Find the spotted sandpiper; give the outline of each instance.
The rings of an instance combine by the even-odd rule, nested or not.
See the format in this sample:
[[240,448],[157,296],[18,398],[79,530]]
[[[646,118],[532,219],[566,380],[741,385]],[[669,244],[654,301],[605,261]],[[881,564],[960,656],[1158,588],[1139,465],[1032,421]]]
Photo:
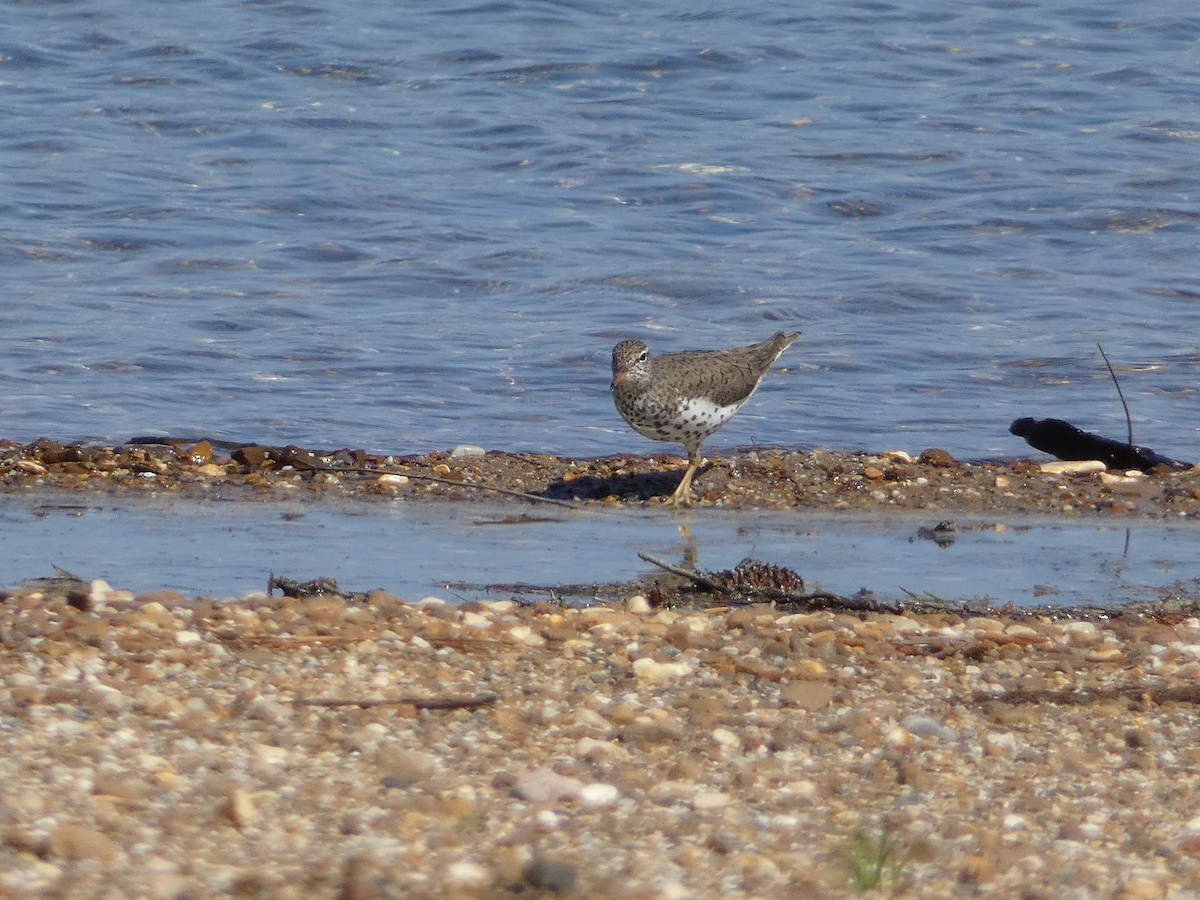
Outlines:
[[701,443],[726,423],[754,393],[761,380],[780,355],[800,336],[800,332],[780,332],[760,343],[726,350],[673,352],[653,357],[644,342],[630,339],[617,344],[613,351],[611,388],[617,409],[629,425],[649,439],[682,443],[688,452],[688,468],[668,504],[691,505],[690,488],[695,472],[703,462],[700,452]]

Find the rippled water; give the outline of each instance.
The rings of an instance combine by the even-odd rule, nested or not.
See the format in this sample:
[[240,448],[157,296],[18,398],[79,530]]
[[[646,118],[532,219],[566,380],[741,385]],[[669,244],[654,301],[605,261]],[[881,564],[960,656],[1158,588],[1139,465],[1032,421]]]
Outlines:
[[205,2],[152,7],[123,0],[33,0],[7,6],[0,50],[0,436],[116,439],[150,431],[414,453],[459,442],[583,455],[651,448],[619,421],[608,397],[608,352],[618,337],[643,336],[660,349],[732,345],[797,325],[806,333],[754,401],[711,447],[757,443],[875,449],[939,445],[967,458],[1024,452],[1005,428],[1018,415],[1059,416],[1120,437],[1125,423],[1094,343],[1101,342],[1120,368],[1140,441],[1179,458],[1195,458],[1200,278],[1196,277],[1200,19],[1188,5],[843,2],[710,4],[565,2],[433,4]]

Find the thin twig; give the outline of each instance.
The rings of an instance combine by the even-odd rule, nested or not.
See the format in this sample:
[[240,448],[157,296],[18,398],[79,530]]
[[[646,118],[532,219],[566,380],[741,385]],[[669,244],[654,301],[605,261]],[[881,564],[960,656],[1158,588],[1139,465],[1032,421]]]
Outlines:
[[1114,370],[1102,346],[1097,342],[1098,349],[1101,354],[1118,393],[1119,398],[1123,406],[1127,423],[1127,435],[1128,445],[1131,449],[1134,445],[1131,416],[1129,408]]
[[686,569],[658,559],[643,552],[637,553],[641,559],[669,572],[686,578],[699,586],[717,593],[726,594],[732,593],[727,587],[716,582],[710,578],[695,571]]
[[472,697],[456,698],[434,698],[406,697],[391,699],[367,698],[348,699],[336,698],[297,698],[286,702],[298,706],[333,708],[342,707],[360,707],[364,708],[394,706],[411,706],[421,709],[437,710],[472,709],[495,704],[500,698],[492,693]]

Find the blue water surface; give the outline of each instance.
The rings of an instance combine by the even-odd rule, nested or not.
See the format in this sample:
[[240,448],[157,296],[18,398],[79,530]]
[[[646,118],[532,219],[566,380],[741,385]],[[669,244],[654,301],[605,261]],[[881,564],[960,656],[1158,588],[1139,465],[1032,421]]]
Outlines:
[[7,5],[0,46],[0,437],[120,440],[145,432],[417,453],[466,441],[490,448],[588,455],[652,449],[618,419],[607,392],[609,351],[618,338],[640,336],[662,351],[750,343],[781,327],[805,331],[754,400],[706,450],[754,443],[873,450],[940,446],[968,459],[1029,452],[1006,428],[1017,415],[1056,416],[1120,437],[1125,421],[1095,343],[1117,363],[1140,443],[1188,460],[1197,453],[1200,281],[1196,269],[1200,127],[1200,14],[1189,4],[950,2],[671,3],[531,2],[402,3],[202,2],[148,5],[127,0],[36,0]]

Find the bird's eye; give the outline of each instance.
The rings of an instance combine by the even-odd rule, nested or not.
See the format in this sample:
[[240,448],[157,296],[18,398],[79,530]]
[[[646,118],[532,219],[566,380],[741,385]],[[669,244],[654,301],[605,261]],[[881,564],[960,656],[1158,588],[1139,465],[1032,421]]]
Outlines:
[[639,355],[637,361],[642,362],[646,361],[648,355],[648,351],[643,350]]

